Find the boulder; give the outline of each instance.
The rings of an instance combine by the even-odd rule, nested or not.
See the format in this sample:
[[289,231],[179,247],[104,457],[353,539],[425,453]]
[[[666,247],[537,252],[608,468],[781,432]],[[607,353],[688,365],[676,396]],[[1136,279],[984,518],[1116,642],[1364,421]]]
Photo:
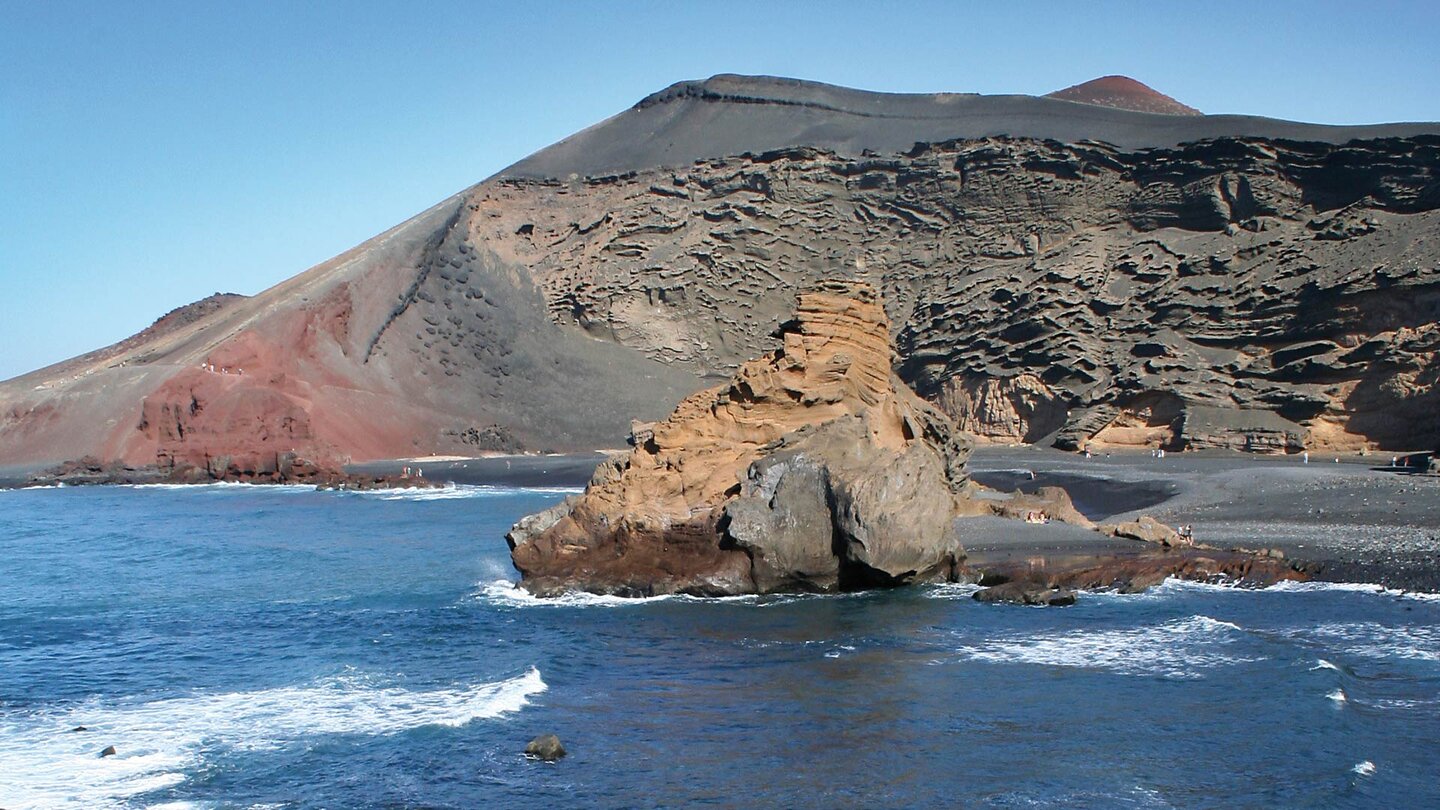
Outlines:
[[1190,545],[1177,530],[1147,515],[1143,515],[1134,521],[1103,525],[1100,530],[1111,536],[1167,546]]
[[100,752],[99,757],[103,758],[116,755],[118,750],[112,745],[106,747]]
[[544,761],[553,762],[567,755],[566,750],[557,736],[553,734],[545,734],[534,738],[527,745],[524,753],[528,756]]

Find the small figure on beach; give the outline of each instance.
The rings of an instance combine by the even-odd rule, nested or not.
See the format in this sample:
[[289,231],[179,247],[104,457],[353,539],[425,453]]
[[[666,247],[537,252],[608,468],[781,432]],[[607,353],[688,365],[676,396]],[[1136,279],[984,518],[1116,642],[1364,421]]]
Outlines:
[[1302,462],[1308,465],[1309,459],[1309,455],[1307,450],[1302,453]]

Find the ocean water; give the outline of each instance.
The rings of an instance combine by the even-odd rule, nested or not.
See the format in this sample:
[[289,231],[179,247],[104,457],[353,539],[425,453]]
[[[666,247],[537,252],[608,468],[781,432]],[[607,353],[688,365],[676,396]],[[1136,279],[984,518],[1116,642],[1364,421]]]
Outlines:
[[[564,491],[468,488],[422,493],[322,493],[300,488],[213,486],[0,491],[0,808],[19,808],[800,807],[1440,807],[1440,600],[1356,586],[1295,586],[1256,591],[1171,583],[1136,597],[1092,594],[1064,609],[980,605],[958,586],[837,597],[620,600],[586,596],[541,602],[515,592],[503,534],[513,520],[562,498]],[[529,761],[520,753],[530,737],[558,733],[571,754],[555,765]]]

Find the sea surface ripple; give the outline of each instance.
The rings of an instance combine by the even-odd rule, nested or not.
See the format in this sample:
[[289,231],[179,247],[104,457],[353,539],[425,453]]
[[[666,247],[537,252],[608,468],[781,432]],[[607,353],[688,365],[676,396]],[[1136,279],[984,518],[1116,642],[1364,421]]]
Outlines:
[[[0,808],[200,808],[640,806],[795,807],[1105,807],[1440,806],[1440,600],[1365,586],[1309,584],[1252,590],[1171,582],[1142,595],[1087,594],[1073,608],[1039,609],[976,604],[969,586],[945,586],[846,596],[620,599],[587,594],[542,601],[515,589],[503,533],[516,518],[560,500],[569,491],[467,486],[429,492],[330,493],[307,488],[215,487],[61,488],[0,493]],[[529,761],[520,753],[531,736],[557,732],[572,753],[556,765]]]

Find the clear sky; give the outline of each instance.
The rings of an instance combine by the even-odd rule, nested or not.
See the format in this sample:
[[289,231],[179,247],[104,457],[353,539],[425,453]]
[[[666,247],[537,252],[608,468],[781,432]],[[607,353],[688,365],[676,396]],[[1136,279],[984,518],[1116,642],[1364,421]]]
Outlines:
[[1127,74],[1206,112],[1246,113],[1326,123],[1440,120],[1440,2],[1292,2],[982,3],[618,2],[113,2],[0,0],[0,380],[124,338],[169,310],[217,291],[254,294],[368,238],[523,157],[676,81],[727,72],[784,75],[883,91],[1041,94],[1105,74]]

